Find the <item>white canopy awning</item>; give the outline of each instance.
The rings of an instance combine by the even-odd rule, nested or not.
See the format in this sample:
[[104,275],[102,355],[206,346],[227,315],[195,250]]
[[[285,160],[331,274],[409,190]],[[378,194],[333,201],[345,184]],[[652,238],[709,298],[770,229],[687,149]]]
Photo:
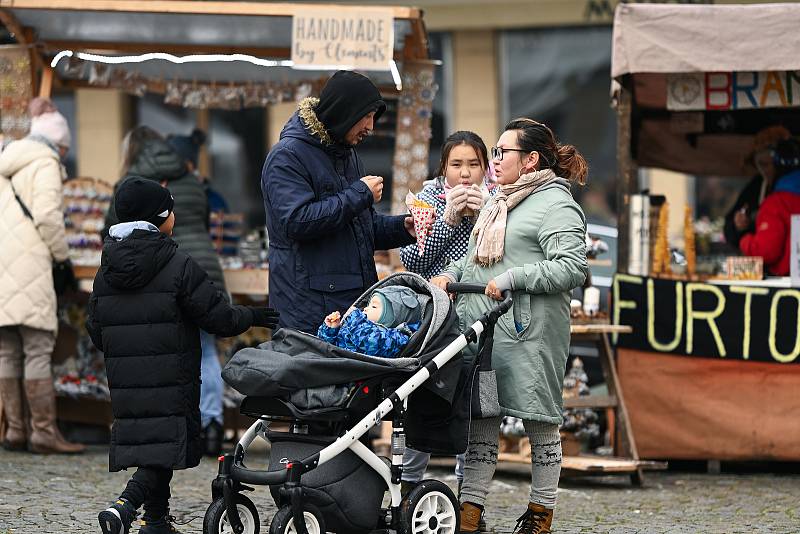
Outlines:
[[800,70],[800,3],[740,5],[703,5],[639,4],[619,3],[615,14],[613,36],[612,79],[631,73],[731,72],[746,71],[779,71]]

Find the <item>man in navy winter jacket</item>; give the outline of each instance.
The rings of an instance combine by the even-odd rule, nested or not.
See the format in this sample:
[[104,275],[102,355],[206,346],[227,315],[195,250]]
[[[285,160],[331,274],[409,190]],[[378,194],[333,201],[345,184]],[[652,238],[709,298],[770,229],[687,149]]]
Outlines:
[[353,72],[339,71],[326,83],[319,98],[306,98],[281,132],[280,141],[271,149],[263,167],[261,183],[268,227],[270,272],[269,287],[270,305],[280,312],[280,326],[315,333],[318,326],[329,313],[348,308],[363,291],[378,280],[373,257],[375,251],[395,248],[416,242],[411,216],[386,216],[377,213],[372,205],[381,199],[383,186],[381,177],[367,175],[354,147],[372,132],[374,124],[386,108],[378,90],[368,78]]

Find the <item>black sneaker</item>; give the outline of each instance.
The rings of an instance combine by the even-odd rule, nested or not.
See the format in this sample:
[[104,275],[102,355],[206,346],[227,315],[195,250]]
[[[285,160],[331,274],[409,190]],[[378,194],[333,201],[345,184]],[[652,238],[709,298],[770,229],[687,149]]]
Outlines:
[[146,520],[141,520],[141,526],[138,534],[180,534],[173,524],[175,521],[175,517],[168,515],[157,520],[150,521]]
[[128,534],[130,530],[131,524],[136,518],[137,514],[135,509],[127,501],[120,499],[104,511],[100,512],[98,516],[98,520],[103,534]]
[[204,436],[205,452],[206,456],[214,457],[218,457],[221,453],[224,435],[224,430],[221,424],[216,421],[213,421],[202,430]]

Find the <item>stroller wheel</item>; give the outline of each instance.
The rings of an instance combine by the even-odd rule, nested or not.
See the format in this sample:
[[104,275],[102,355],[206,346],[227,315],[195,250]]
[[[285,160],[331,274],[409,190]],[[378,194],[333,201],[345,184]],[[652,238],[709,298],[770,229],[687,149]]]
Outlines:
[[424,480],[411,490],[406,496],[401,504],[401,534],[458,534],[460,526],[460,510],[455,496],[450,488],[445,484],[436,480]]
[[[299,531],[295,528],[291,506],[284,506],[275,514],[270,525],[269,534],[295,534]],[[306,529],[309,534],[322,534],[326,533],[324,520],[321,513],[317,507],[309,503],[304,503],[304,516]]]
[[[207,510],[204,518],[203,527],[203,534],[234,534],[233,528],[228,517],[226,505],[224,499],[221,498],[214,501]],[[236,498],[237,511],[244,528],[243,534],[259,534],[260,530],[259,516],[256,508],[253,502],[247,497],[237,493]]]

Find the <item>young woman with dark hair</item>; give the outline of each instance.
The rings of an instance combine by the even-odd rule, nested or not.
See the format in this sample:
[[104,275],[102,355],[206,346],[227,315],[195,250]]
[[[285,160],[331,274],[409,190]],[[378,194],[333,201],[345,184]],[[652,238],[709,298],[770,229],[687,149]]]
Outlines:
[[[477,134],[469,131],[457,131],[447,138],[441,152],[440,161],[434,179],[428,182],[416,197],[435,207],[437,217],[430,234],[425,242],[424,252],[420,254],[416,244],[409,245],[401,249],[401,260],[407,269],[428,279],[441,273],[449,262],[461,259],[466,253],[470,235],[480,210],[490,195],[489,188],[493,186],[488,177],[488,153],[485,143]],[[429,454],[407,448],[404,458],[403,484],[405,492],[422,480],[430,458]],[[456,468],[456,475],[460,485],[463,475],[463,455],[459,455]]]
[[477,213],[489,197],[488,168],[488,153],[485,144],[477,134],[469,131],[457,131],[447,138],[442,149],[439,166],[434,179],[427,183],[421,192],[417,194],[417,198],[435,207],[437,217],[430,234],[425,242],[424,250],[421,255],[415,243],[401,248],[401,260],[407,269],[428,279],[439,274],[450,261],[460,259],[466,252],[470,233],[477,217]]

